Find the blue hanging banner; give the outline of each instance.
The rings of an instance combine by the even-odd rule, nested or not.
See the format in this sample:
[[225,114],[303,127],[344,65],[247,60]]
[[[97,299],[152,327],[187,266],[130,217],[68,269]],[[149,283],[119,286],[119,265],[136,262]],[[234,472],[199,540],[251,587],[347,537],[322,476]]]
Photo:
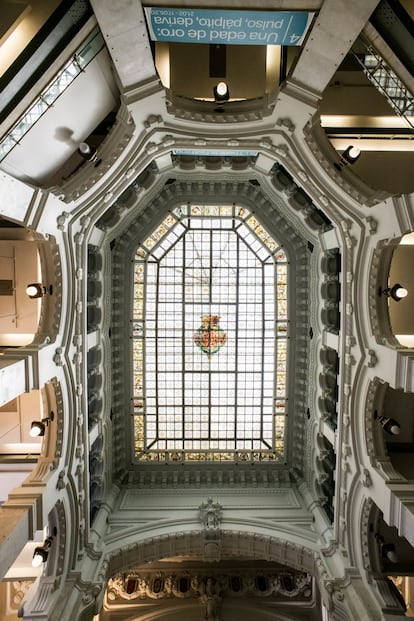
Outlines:
[[217,44],[301,46],[314,16],[314,12],[266,11],[244,11],[222,10],[144,7],[151,39],[156,41]]

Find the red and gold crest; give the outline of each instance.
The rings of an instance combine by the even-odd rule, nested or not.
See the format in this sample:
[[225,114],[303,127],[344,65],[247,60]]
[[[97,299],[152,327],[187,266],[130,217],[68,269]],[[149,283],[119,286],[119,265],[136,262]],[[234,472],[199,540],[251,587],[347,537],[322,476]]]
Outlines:
[[193,335],[194,342],[201,350],[209,356],[217,352],[225,345],[227,338],[226,333],[220,328],[219,324],[220,316],[216,315],[201,315],[201,325]]

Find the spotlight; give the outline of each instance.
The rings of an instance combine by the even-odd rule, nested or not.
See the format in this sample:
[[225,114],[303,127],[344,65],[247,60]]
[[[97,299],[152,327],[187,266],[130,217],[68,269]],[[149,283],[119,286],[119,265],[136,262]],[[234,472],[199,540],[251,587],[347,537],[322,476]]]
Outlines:
[[81,142],[77,150],[79,155],[84,159],[88,161],[95,162],[95,167],[99,166],[102,160],[98,159],[97,150],[95,147],[91,147],[87,142]]
[[41,283],[29,283],[26,288],[26,293],[29,298],[33,299],[42,297],[47,294],[53,294],[53,285],[46,286]]
[[380,287],[379,294],[387,297],[391,297],[394,301],[399,302],[408,295],[408,290],[397,282],[394,286],[383,289]]
[[44,418],[40,421],[33,421],[31,424],[31,428],[29,433],[31,437],[35,437],[44,436],[46,428],[50,422],[54,420],[54,413],[52,410],[49,417]]
[[350,144],[340,157],[340,162],[334,162],[335,168],[340,171],[349,164],[353,164],[357,161],[361,154],[360,149]]
[[49,552],[53,539],[52,537],[47,537],[44,542],[43,545],[35,548],[32,560],[32,567],[40,567],[42,563],[46,563],[49,553]]
[[221,81],[215,86],[213,90],[214,94],[214,98],[216,102],[221,102],[228,101],[230,96],[229,93],[229,89],[227,84],[223,81]]
[[97,149],[92,147],[87,143],[85,142],[81,142],[78,148],[78,152],[81,156],[82,157],[87,160],[93,160],[96,155],[97,151]]
[[389,561],[393,563],[397,563],[398,559],[395,548],[395,545],[391,543],[385,543],[381,545],[381,555]]
[[359,157],[360,157],[361,153],[359,148],[352,145],[351,145],[343,152],[342,157],[347,162],[351,164],[355,163]]
[[399,435],[401,430],[400,427],[399,423],[395,420],[389,417],[381,416],[376,416],[376,418],[386,432],[390,435]]

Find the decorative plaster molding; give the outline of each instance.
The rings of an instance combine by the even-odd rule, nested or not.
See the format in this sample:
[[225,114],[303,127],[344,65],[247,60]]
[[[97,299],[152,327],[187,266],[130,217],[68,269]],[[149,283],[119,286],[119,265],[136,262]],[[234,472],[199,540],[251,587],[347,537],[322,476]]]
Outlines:
[[[312,598],[314,588],[312,576],[307,573],[294,571],[281,567],[279,571],[266,569],[250,570],[231,569],[225,570],[213,566],[208,569],[200,569],[176,571],[172,573],[161,569],[133,570],[126,573],[117,574],[108,580],[106,595],[107,600],[113,604],[120,601],[128,601],[141,600],[145,598],[156,600],[168,598],[191,599],[199,598],[203,607],[207,607],[208,597],[216,594],[226,598],[255,597],[261,599],[284,600],[289,601],[304,600],[309,602]],[[258,579],[261,580],[261,589],[258,588]]]
[[276,125],[286,129],[292,134],[295,130],[295,126],[291,119],[286,117],[287,118],[278,118],[276,121]]
[[63,211],[62,214],[57,217],[57,228],[62,231],[64,231],[66,226],[66,223],[69,217],[70,217],[70,213],[66,211]]
[[205,531],[215,531],[220,528],[222,513],[222,506],[218,503],[213,502],[212,498],[208,498],[207,502],[204,502],[200,505],[199,510],[200,521]]
[[[296,356],[296,372],[306,378],[305,367],[308,351],[308,312],[307,295],[309,272],[309,252],[305,243],[296,232],[285,214],[291,212],[273,189],[269,198],[270,191],[252,183],[236,181],[229,175],[228,179],[205,178],[190,183],[178,180],[164,185],[157,195],[151,191],[140,203],[140,209],[132,212],[135,219],[129,217],[122,222],[123,234],[118,236],[111,253],[113,268],[113,278],[112,289],[116,294],[129,291],[132,280],[130,258],[138,243],[150,233],[149,222],[154,218],[161,218],[163,212],[182,202],[204,200],[234,201],[234,196],[238,196],[238,203],[261,214],[261,219],[266,227],[285,240],[285,246],[292,262],[297,264],[296,285],[296,299],[304,302],[295,304],[295,346],[291,337],[291,345]],[[129,460],[124,448],[130,434],[131,421],[129,416],[130,398],[129,374],[131,361],[125,354],[125,326],[130,325],[129,301],[124,304],[125,314],[121,314],[118,300],[112,314],[111,339],[113,378],[113,422],[115,430],[114,438],[123,448],[114,452],[116,461],[115,471],[125,472],[125,462]],[[217,485],[217,481],[207,482],[205,471],[198,483],[193,472],[172,470],[164,471],[162,478],[156,474],[156,464],[144,464],[142,475],[132,475],[135,482],[141,476],[142,484],[151,486],[182,485],[187,486],[190,476],[195,485]],[[261,485],[272,478],[273,482],[281,476],[275,468],[275,475],[261,474],[259,467],[249,471],[243,469],[227,475],[225,465],[220,474],[211,473],[221,483],[233,485]],[[305,413],[306,380],[295,383],[292,403],[296,403],[296,410]],[[296,435],[303,437],[304,420],[299,415],[292,418]],[[303,458],[303,451],[298,450],[295,466],[299,466],[297,460]],[[298,446],[304,445],[299,439]],[[279,209],[280,201],[284,205]]]

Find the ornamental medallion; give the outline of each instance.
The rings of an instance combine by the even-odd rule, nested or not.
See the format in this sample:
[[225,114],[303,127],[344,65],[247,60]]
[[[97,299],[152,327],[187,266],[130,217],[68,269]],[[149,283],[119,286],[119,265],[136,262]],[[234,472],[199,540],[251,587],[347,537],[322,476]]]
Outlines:
[[216,315],[201,315],[201,325],[193,335],[194,343],[199,347],[202,352],[206,353],[209,357],[213,354],[217,353],[225,344],[227,339],[226,333],[220,328],[219,324],[220,316]]

